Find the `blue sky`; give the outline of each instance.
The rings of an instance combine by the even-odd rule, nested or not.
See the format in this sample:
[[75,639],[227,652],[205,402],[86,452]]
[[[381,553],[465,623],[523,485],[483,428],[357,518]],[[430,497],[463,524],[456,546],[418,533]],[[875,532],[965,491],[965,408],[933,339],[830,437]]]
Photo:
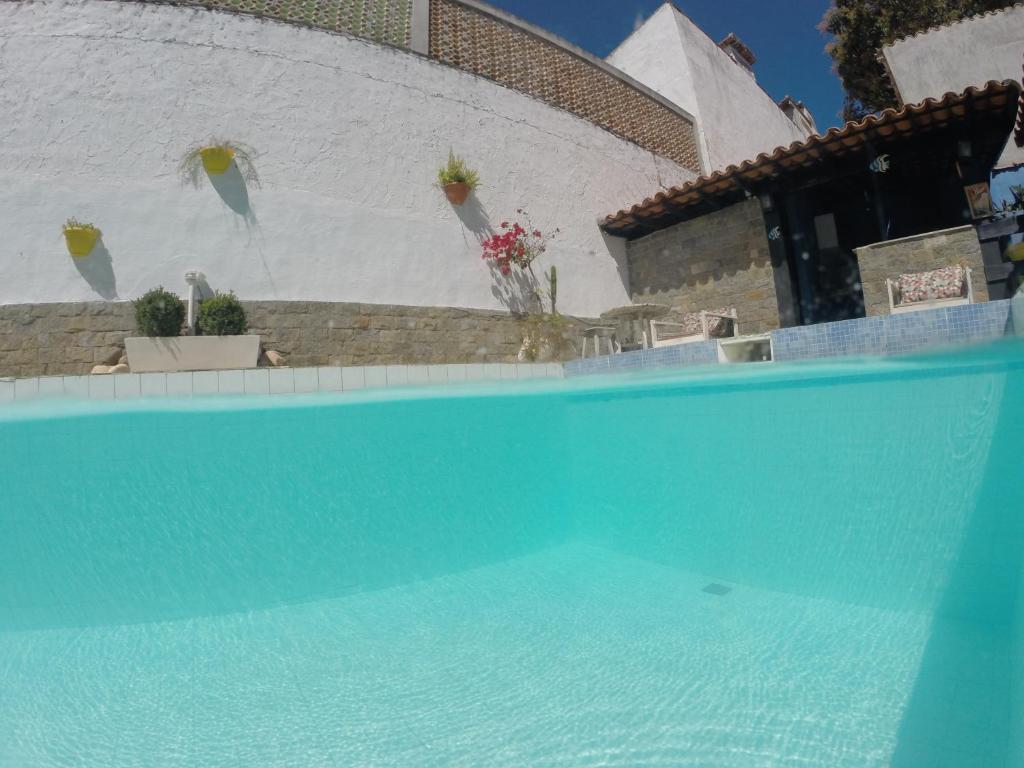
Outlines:
[[[716,41],[734,31],[758,56],[756,71],[759,83],[777,100],[788,94],[805,102],[814,115],[820,130],[841,123],[842,87],[831,68],[831,60],[823,51],[828,38],[816,28],[831,0],[677,0],[677,6]],[[661,5],[661,0],[489,0],[492,4],[540,26],[603,58],[639,24]]]

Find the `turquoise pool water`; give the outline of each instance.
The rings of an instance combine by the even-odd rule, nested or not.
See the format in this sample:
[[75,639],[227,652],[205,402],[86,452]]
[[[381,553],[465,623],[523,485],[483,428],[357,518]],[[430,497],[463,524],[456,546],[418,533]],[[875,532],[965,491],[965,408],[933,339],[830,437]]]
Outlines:
[[1021,768],[1024,758],[1024,345],[1009,342],[952,355],[697,371],[691,373],[324,397],[119,404],[41,404],[0,410],[0,768],[71,766],[584,766]]

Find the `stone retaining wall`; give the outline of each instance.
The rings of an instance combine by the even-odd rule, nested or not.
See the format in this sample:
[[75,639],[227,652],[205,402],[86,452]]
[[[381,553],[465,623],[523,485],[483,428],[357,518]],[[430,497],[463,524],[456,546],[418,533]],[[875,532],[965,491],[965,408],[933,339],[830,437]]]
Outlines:
[[692,312],[729,307],[737,308],[740,333],[765,332],[779,327],[779,311],[769,245],[759,203],[753,199],[668,228],[628,243],[628,256],[632,301],[668,304],[684,312]]
[[[315,302],[245,302],[251,332],[263,335],[264,347],[282,352],[290,366],[336,366],[406,364],[515,362],[528,324],[522,317],[503,312],[468,309]],[[135,334],[134,310],[130,302],[87,302],[75,303],[0,306],[0,375],[17,377],[88,373],[94,365],[116,362],[123,350],[123,338]],[[569,335],[575,336],[575,321],[571,321]],[[562,357],[573,357],[574,351],[569,347]]]
[[886,280],[896,278],[901,274],[915,273],[960,264],[971,268],[975,302],[987,302],[989,298],[981,247],[975,228],[970,225],[878,243],[855,249],[859,266],[867,316],[889,315],[890,309]]

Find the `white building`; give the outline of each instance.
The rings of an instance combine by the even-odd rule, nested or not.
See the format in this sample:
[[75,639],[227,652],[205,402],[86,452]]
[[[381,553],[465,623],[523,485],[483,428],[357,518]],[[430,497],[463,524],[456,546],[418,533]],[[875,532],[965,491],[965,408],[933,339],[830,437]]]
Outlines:
[[813,118],[803,105],[788,97],[778,105],[756,81],[754,54],[734,34],[717,43],[670,2],[666,2],[608,57],[609,62],[690,112],[696,118],[707,169],[714,171],[752,159],[759,154],[806,139],[816,131]]
[[[980,87],[990,81],[1021,80],[1024,57],[1024,4],[1018,4],[1002,10],[970,17],[897,40],[883,47],[880,54],[901,104],[914,104],[929,98],[938,99],[948,93],[960,93],[971,87]],[[1005,168],[1024,164],[1024,151],[1010,141],[998,167]]]
[[[29,0],[0,3],[0,155],[0,320],[26,312],[32,317],[74,314],[67,302],[124,302],[158,285],[185,293],[184,272],[201,269],[213,290],[232,290],[246,301],[327,303],[506,310],[509,303],[481,256],[481,240],[524,207],[544,232],[558,230],[544,261],[559,266],[561,312],[591,317],[630,300],[624,245],[599,230],[597,218],[650,194],[803,137],[813,125],[797,111],[793,120],[759,88],[744,59],[716,45],[668,4],[605,62],[476,0],[323,0],[274,4],[224,1],[165,3],[113,0]],[[180,183],[178,167],[185,153],[215,137],[253,146],[261,185],[245,184],[236,174],[196,188]],[[481,186],[463,208],[450,206],[435,179],[451,148],[481,174]],[[62,241],[61,226],[70,217],[96,224],[103,232],[101,243],[88,258],[71,258]],[[25,343],[0,329],[0,376],[7,347],[22,349]],[[672,59],[672,83],[654,77]],[[54,319],[48,344],[67,329]],[[16,372],[27,373],[36,363],[21,361]]]

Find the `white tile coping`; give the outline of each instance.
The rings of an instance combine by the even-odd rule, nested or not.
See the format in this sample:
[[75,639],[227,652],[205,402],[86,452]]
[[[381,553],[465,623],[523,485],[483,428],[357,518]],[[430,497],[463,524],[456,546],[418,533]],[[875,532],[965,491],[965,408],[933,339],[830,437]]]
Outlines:
[[85,399],[130,399],[142,397],[186,397],[231,394],[299,394],[403,386],[431,386],[472,381],[564,377],[563,365],[555,363],[475,364],[403,365],[355,367],[266,368],[243,370],[162,373],[56,376],[21,378],[0,378],[0,403],[50,397],[71,397]]

